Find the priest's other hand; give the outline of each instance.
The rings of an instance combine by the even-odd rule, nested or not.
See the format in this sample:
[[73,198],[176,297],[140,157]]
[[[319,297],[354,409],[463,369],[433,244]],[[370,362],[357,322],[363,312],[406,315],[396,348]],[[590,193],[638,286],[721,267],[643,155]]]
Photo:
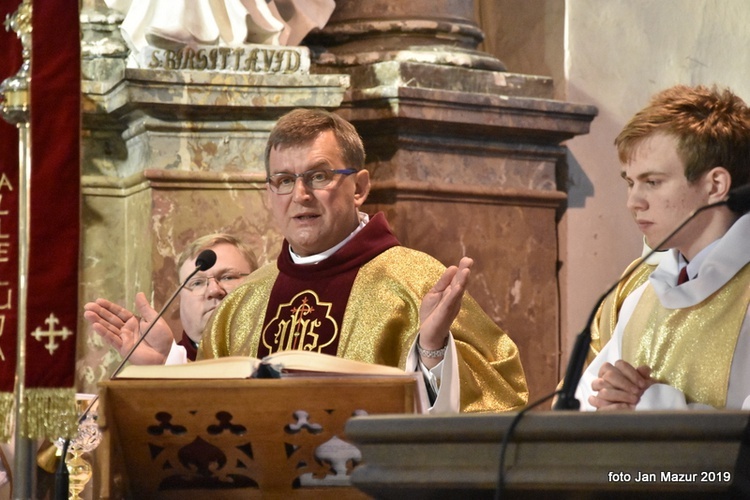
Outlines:
[[[422,349],[429,350],[438,350],[445,346],[448,338],[450,326],[458,314],[464,293],[470,277],[473,260],[467,257],[463,257],[457,266],[450,266],[433,287],[423,298],[419,312],[420,318],[419,344]],[[422,355],[421,360],[424,365],[430,368],[440,362],[442,358],[427,358]]]
[[[140,320],[129,310],[107,300],[100,298],[84,305],[84,318],[91,323],[93,330],[124,357],[132,348],[141,333],[145,332],[158,313],[149,303],[143,293],[137,293],[135,300],[136,308],[141,316]],[[174,339],[172,331],[164,319],[160,318],[146,337],[134,352],[129,361],[134,364],[164,364]]]
[[592,381],[592,389],[597,392],[596,396],[590,396],[588,402],[598,410],[634,409],[644,393],[656,381],[650,377],[651,371],[650,367],[643,365],[636,368],[622,360],[617,360],[614,365],[605,362],[600,369],[597,378]]

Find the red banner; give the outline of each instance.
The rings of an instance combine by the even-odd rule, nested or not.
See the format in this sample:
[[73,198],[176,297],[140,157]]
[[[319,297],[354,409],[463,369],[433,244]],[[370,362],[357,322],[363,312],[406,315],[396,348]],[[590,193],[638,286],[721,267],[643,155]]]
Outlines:
[[32,167],[31,182],[31,242],[29,256],[29,281],[26,383],[26,387],[73,387],[78,309],[78,265],[79,255],[81,76],[79,0],[34,0],[32,48],[31,106]]
[[[17,338],[16,334],[17,316],[18,236],[18,184],[19,162],[19,136],[17,127],[0,118],[0,416],[4,419],[0,423],[0,439],[7,441],[11,427],[12,408],[16,361]],[[18,72],[22,65],[21,43],[15,33],[0,27],[0,84]],[[21,0],[7,0],[0,3],[0,23],[17,10]]]
[[[71,428],[63,421],[74,422],[74,383],[78,302],[79,227],[80,215],[80,33],[78,0],[34,0],[32,16],[32,56],[30,90],[30,143],[31,175],[29,183],[29,218],[19,223],[28,225],[30,237],[27,243],[28,267],[26,319],[25,384],[27,422],[17,423],[29,437],[53,437],[64,428]],[[17,234],[10,234],[3,223],[1,237],[7,236],[9,257],[23,244]],[[18,226],[18,208],[6,204],[4,195],[1,207]],[[12,172],[18,178],[18,163],[7,162],[3,157],[3,171]],[[5,322],[2,341],[16,329],[16,324]],[[10,281],[12,291],[17,281],[2,269],[2,281]],[[13,191],[18,197],[18,186],[13,185]],[[3,366],[3,380],[9,370]],[[18,307],[15,302],[10,305],[16,312]],[[0,195],[6,193],[0,185]]]

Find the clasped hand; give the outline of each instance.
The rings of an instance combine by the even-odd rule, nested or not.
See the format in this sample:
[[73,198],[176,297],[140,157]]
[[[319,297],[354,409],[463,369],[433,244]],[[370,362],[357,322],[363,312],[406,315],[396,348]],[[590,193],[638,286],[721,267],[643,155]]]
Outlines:
[[608,362],[603,364],[598,373],[598,378],[594,379],[591,386],[594,391],[598,391],[595,396],[589,396],[588,402],[598,410],[607,410],[628,409],[633,410],[640,400],[644,392],[656,382],[650,375],[651,371],[650,367],[643,365],[636,368],[622,360],[617,360],[614,365]]

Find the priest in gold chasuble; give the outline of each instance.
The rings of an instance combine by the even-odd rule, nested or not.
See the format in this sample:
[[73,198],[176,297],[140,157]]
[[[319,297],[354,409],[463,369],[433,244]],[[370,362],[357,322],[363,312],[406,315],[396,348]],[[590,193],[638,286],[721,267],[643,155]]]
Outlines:
[[281,118],[271,133],[266,152],[268,206],[285,240],[276,263],[265,266],[249,276],[246,283],[223,300],[202,338],[198,359],[246,354],[261,357],[281,350],[302,349],[424,372],[428,384],[438,390],[432,411],[500,411],[520,408],[528,401],[528,391],[517,348],[510,338],[464,292],[472,261],[467,258],[447,269],[430,255],[402,247],[391,232],[382,213],[370,218],[359,210],[369,193],[369,174],[364,168],[364,148],[353,126],[338,116],[319,110],[296,110]]
[[[310,265],[296,265],[291,261],[286,243],[276,264],[267,265],[251,275],[248,282],[224,299],[202,341],[199,357],[216,357],[238,355],[264,356],[273,352],[295,348],[316,351],[353,359],[414,370],[417,366],[407,366],[407,359],[419,329],[419,309],[421,300],[443,273],[446,268],[429,255],[400,246],[392,235],[382,214],[376,214],[344,249],[346,253],[362,249],[367,262],[351,261],[356,273],[352,280],[343,264],[345,255],[334,254],[335,262],[324,262],[322,268],[306,270]],[[461,309],[450,330],[455,344],[460,388],[460,406],[463,411],[502,411],[524,406],[527,396],[525,379],[516,345],[481,309],[471,297],[465,295]],[[381,243],[365,253],[364,241],[378,239]],[[341,277],[332,274],[341,271]]]

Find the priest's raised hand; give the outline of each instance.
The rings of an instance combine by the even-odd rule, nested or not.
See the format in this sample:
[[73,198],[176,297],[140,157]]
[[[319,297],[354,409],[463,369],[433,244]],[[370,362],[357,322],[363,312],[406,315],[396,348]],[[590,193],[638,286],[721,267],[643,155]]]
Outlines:
[[[157,315],[156,311],[148,302],[143,293],[137,293],[135,303],[140,319],[132,312],[106,299],[100,298],[84,305],[84,318],[91,323],[93,330],[102,337],[104,341],[117,350],[121,356],[127,355],[141,334],[146,330]],[[134,352],[129,361],[134,364],[164,364],[174,339],[173,333],[164,319],[160,318],[143,341]]]
[[[442,276],[429,292],[424,296],[420,308],[420,324],[419,341],[420,352],[429,351],[436,352],[447,345],[450,326],[460,311],[463,296],[470,277],[473,260],[467,257],[463,257],[457,266],[449,266]],[[420,360],[428,368],[435,366],[442,360],[442,356],[429,356],[421,355]]]

